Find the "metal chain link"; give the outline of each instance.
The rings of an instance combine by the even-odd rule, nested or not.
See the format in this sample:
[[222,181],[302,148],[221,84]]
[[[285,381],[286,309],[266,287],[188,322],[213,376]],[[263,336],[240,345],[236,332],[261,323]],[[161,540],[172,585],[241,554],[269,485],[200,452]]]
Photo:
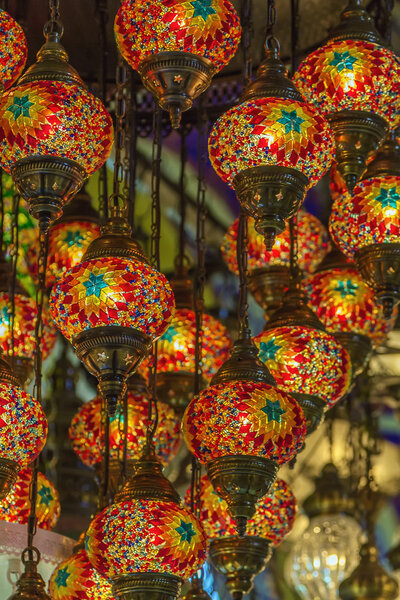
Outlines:
[[[109,20],[108,4],[108,0],[97,0],[96,5],[96,9],[98,17],[99,29],[99,38],[101,49],[100,80],[101,98],[105,108],[107,105],[107,81],[108,59],[109,52],[107,34],[107,24]],[[107,166],[105,163],[99,171],[98,184],[98,197],[99,213],[102,219],[106,219],[108,211],[108,175]]]
[[11,245],[10,249],[11,261],[11,275],[10,288],[11,308],[9,325],[11,336],[11,347],[10,352],[13,368],[15,361],[15,314],[16,310],[15,301],[15,293],[17,278],[17,272],[19,248],[19,232],[18,221],[20,201],[20,197],[15,188],[13,188],[12,208],[13,214],[11,232]]
[[289,220],[290,247],[290,275],[293,280],[297,280],[299,276],[298,261],[298,231],[297,214],[294,214]]
[[183,269],[185,258],[185,233],[186,211],[186,196],[185,192],[186,186],[186,171],[187,153],[186,132],[185,127],[181,127],[180,134],[180,167],[179,190],[179,211],[180,215],[179,232],[178,264],[180,269]]
[[101,466],[101,470],[99,480],[98,510],[101,510],[108,505],[109,499],[109,470],[110,458],[109,435],[109,428],[110,424],[108,412],[106,406],[106,402],[101,395],[100,424],[100,439],[103,439]]
[[292,77],[295,72],[297,68],[298,58],[298,45],[299,35],[300,19],[299,4],[299,0],[291,0],[291,63]]
[[247,216],[244,209],[240,209],[237,240],[236,252],[239,275],[239,292],[238,313],[239,335],[240,338],[250,338],[251,336],[248,313],[249,308],[248,303],[248,290],[247,286],[248,274],[248,227]]
[[277,21],[277,13],[275,4],[275,0],[267,0],[267,25],[266,34],[267,40],[274,38],[273,32]]
[[116,73],[116,90],[115,99],[116,103],[115,112],[116,117],[115,136],[115,155],[113,179],[113,192],[109,199],[108,211],[110,215],[114,213],[117,208],[121,215],[127,219],[127,207],[125,198],[121,194],[121,184],[123,184],[124,174],[122,159],[122,152],[125,146],[125,132],[124,121],[126,117],[126,93],[127,71],[121,55],[119,55]]
[[252,12],[253,4],[252,0],[242,0],[241,7],[242,37],[242,44],[243,60],[244,64],[243,71],[244,84],[246,85],[251,82],[252,72],[251,41],[253,37],[253,33]]

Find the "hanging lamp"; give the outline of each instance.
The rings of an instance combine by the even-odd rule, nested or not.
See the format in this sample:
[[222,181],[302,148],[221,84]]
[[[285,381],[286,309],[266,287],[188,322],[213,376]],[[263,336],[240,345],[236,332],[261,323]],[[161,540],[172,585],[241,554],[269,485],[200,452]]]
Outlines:
[[[289,288],[290,272],[289,266],[290,260],[290,233],[288,224],[286,224],[285,230],[276,237],[274,245],[271,251],[267,250],[262,236],[258,234],[254,226],[254,219],[248,217],[248,282],[249,288],[257,303],[264,309],[267,321],[276,309],[280,306],[284,293]],[[328,252],[329,240],[327,231],[318,219],[301,208],[297,214],[298,224],[298,259],[301,270],[307,273],[313,272]],[[238,218],[226,232],[221,248],[223,258],[228,267],[233,273],[238,274],[238,267],[236,255],[238,228]]]
[[330,229],[335,241],[343,252],[354,261],[364,281],[372,288],[379,303],[383,306],[384,316],[390,320],[395,305],[400,301],[400,245],[398,241],[400,230],[400,148],[395,131],[392,131],[383,146],[365,172],[360,182],[354,189],[353,195],[349,198],[338,198],[333,206],[330,221]]
[[364,282],[354,265],[347,260],[339,250],[335,248],[320,265],[316,273],[305,279],[303,286],[308,297],[310,305],[326,328],[347,350],[351,358],[353,379],[363,371],[373,350],[377,348],[386,338],[388,334],[395,325],[398,310],[395,310],[390,321],[385,319],[382,308],[375,299],[372,291]]
[[35,398],[24,391],[19,385],[18,379],[13,375],[9,366],[4,359],[0,357],[0,487],[0,500],[6,497],[15,483],[18,473],[22,467],[26,467],[33,462],[45,445],[47,434],[47,422],[46,417],[40,404]]
[[150,448],[146,448],[140,460],[136,463],[134,475],[117,495],[114,504],[106,508],[94,518],[89,527],[86,539],[86,549],[89,560],[96,569],[112,583],[113,595],[123,600],[137,600],[144,597],[177,599],[183,580],[189,578],[200,568],[206,557],[206,537],[200,522],[186,509],[181,506],[179,496],[170,483],[162,474],[161,467]]
[[33,548],[35,555],[30,557],[27,548],[22,555],[22,562],[24,566],[24,571],[16,583],[16,592],[11,595],[7,600],[52,600],[46,591],[46,584],[41,575],[38,573],[37,566],[40,560],[40,552],[35,548]]
[[[139,457],[146,439],[148,420],[148,405],[151,399],[145,380],[136,373],[127,382],[126,412],[122,402],[118,407],[117,412],[109,419],[109,485],[111,489],[111,495],[115,495],[121,476],[121,463],[125,442],[126,446],[126,457],[128,474],[132,471],[135,463]],[[103,449],[105,441],[105,433],[102,429],[101,397],[97,397],[92,401],[85,403],[72,420],[69,430],[69,436],[73,450],[79,457],[85,465],[96,468],[97,475],[102,467]],[[154,447],[156,455],[163,466],[169,463],[177,453],[180,443],[180,420],[172,408],[166,404],[157,402],[159,424],[154,436]],[[126,435],[126,442],[122,439]]]
[[339,584],[350,574],[357,564],[362,531],[355,517],[356,511],[356,504],[355,499],[348,491],[335,466],[331,462],[323,467],[321,474],[317,477],[315,491],[303,502],[303,508],[310,521],[308,527],[295,543],[291,551],[286,571],[296,590],[302,598],[318,597],[327,600],[336,600]]
[[44,27],[45,43],[37,54],[37,62],[33,64],[15,86],[3,94],[0,100],[0,143],[1,165],[7,172],[11,172],[15,184],[22,197],[28,201],[30,213],[39,220],[40,230],[46,231],[53,220],[61,216],[63,208],[81,187],[86,178],[102,166],[110,154],[113,136],[113,128],[111,118],[100,101],[87,91],[79,74],[68,64],[68,55],[60,43],[64,28],[59,19],[58,11],[52,2],[51,19]]
[[211,600],[211,596],[205,591],[201,581],[200,582],[195,576],[190,583],[190,587],[186,593],[181,596],[181,600]]
[[2,92],[10,87],[21,75],[25,66],[28,51],[26,38],[22,27],[4,10],[0,8],[0,30],[1,34],[0,43],[0,91]]
[[118,47],[122,55],[130,66],[140,74],[143,84],[153,95],[163,109],[169,112],[173,129],[179,127],[182,112],[191,108],[193,101],[210,86],[212,76],[226,65],[236,53],[240,40],[241,32],[240,21],[232,4],[227,0],[196,0],[186,3],[179,0],[157,0],[150,3],[143,0],[124,0],[115,18],[115,34]]
[[365,168],[369,155],[375,151],[384,140],[389,125],[399,112],[399,94],[400,60],[391,49],[385,48],[361,0],[349,0],[347,7],[343,12],[338,26],[330,35],[325,45],[312,52],[300,66],[294,77],[294,81],[304,95],[315,108],[326,115],[334,131],[336,148],[336,159],[338,168],[346,182],[348,190],[352,192],[356,183],[360,178]]
[[324,117],[317,113],[311,105],[306,102],[289,77],[286,69],[280,59],[279,44],[275,38],[268,38],[266,44],[266,57],[259,68],[256,79],[248,85],[242,96],[240,104],[232,108],[219,118],[214,126],[209,139],[209,154],[211,162],[218,175],[234,189],[242,206],[255,220],[256,231],[264,236],[267,251],[272,251],[275,236],[285,230],[285,223],[298,209],[302,203],[308,188],[316,183],[330,166],[333,154],[333,142],[329,127]]
[[350,358],[346,350],[332,335],[327,332],[315,313],[307,305],[307,301],[296,279],[292,279],[291,285],[284,297],[281,308],[276,311],[267,324],[264,331],[255,337],[254,341],[259,351],[260,358],[273,375],[279,388],[294,397],[303,409],[307,422],[307,434],[312,433],[322,421],[325,411],[341,399],[349,389],[351,381],[351,365]]

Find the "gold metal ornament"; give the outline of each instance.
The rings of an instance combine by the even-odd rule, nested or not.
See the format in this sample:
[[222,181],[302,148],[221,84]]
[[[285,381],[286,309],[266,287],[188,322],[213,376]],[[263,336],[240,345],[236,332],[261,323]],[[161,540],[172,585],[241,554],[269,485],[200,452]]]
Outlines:
[[[85,170],[76,162],[71,159],[47,156],[43,157],[33,157],[18,160],[12,167],[11,174],[14,182],[20,194],[28,203],[30,213],[38,220],[41,231],[46,232],[53,221],[61,216],[63,208],[82,186],[87,176]],[[44,29],[46,41],[37,54],[37,62],[33,64],[19,80],[20,85],[41,80],[58,81],[77,84],[82,87],[86,87],[76,71],[68,62],[68,55],[60,42],[63,32],[63,27],[59,24],[47,23]]]
[[343,513],[353,517],[356,509],[354,498],[348,492],[342,480],[340,479],[338,471],[334,464],[328,463],[323,468],[321,474],[316,480],[316,487],[314,492],[304,501],[303,506],[304,511],[310,519],[316,516],[338,514]]
[[288,289],[290,281],[290,271],[288,267],[282,266],[270,266],[259,268],[252,271],[248,274],[248,285],[249,289],[257,303],[264,309],[266,321],[268,322],[272,315],[280,307],[285,291]]
[[37,556],[35,558],[26,556],[30,554],[28,549],[25,550],[22,556],[22,561],[25,568],[23,573],[17,583],[17,591],[10,596],[8,600],[52,600],[46,591],[46,584],[42,577],[37,570],[37,565],[40,559],[40,553],[36,548],[32,548]]
[[254,577],[264,569],[272,553],[272,549],[268,540],[255,536],[249,536],[245,535],[244,537],[229,536],[213,539],[210,543],[210,558],[217,571],[226,577],[226,587],[232,596],[234,600],[239,600],[252,589],[252,584]]
[[213,64],[206,58],[183,51],[168,51],[155,54],[142,61],[138,68],[143,84],[154,96],[161,107],[169,113],[172,127],[176,129],[180,127],[181,114],[192,107],[193,101],[209,87],[215,71]]
[[186,593],[182,597],[181,595],[181,600],[211,600],[210,595],[205,591],[201,582],[197,577],[194,577],[191,582],[190,587]]
[[339,595],[342,600],[394,600],[398,597],[399,587],[397,581],[389,575],[379,562],[379,555],[376,547],[372,542],[368,542],[361,547],[360,554],[360,563],[349,577],[342,582],[339,588]]

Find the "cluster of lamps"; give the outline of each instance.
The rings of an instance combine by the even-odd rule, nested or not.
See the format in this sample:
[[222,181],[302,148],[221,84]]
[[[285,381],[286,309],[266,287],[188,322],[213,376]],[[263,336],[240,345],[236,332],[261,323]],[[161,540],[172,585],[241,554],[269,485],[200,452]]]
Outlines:
[[[31,374],[40,318],[42,359],[53,348],[56,327],[98,383],[99,396],[85,405],[71,421],[70,436],[73,448],[85,464],[102,471],[104,452],[108,455],[112,500],[99,509],[70,559],[58,566],[50,582],[51,598],[98,598],[108,595],[127,600],[177,598],[183,581],[197,575],[208,555],[236,600],[251,589],[252,581],[293,525],[297,506],[289,486],[277,476],[279,468],[294,459],[329,410],[344,397],[394,324],[400,293],[400,152],[395,131],[400,116],[400,61],[381,42],[359,0],[351,0],[329,40],[305,59],[291,80],[280,58],[278,40],[268,36],[264,61],[237,104],[216,120],[209,138],[209,158],[219,177],[234,189],[244,212],[225,235],[222,252],[229,268],[240,277],[241,288],[248,286],[267,315],[265,329],[252,339],[244,309],[241,314],[239,334],[232,347],[225,328],[210,315],[202,314],[201,383],[196,352],[199,332],[191,286],[186,273],[169,281],[145,256],[117,202],[102,225],[82,187],[88,177],[103,166],[112,151],[113,123],[103,104],[88,91],[60,42],[64,29],[54,10],[44,30],[46,40],[34,63],[22,76],[27,50],[23,31],[5,11],[0,11],[0,56],[2,93],[0,97],[0,162],[38,222],[39,249],[29,252],[31,277],[51,289],[48,309],[40,307],[19,287],[9,294],[10,265],[3,255],[0,276],[0,391],[0,518],[27,523],[33,464],[46,442],[47,421],[39,401],[23,389]],[[240,21],[229,0],[196,0],[192,2],[123,0],[115,20],[115,36],[120,52],[171,119],[172,127],[179,127],[181,115],[210,84],[212,76],[233,58],[240,42]],[[179,450],[181,421],[185,445],[207,472],[183,502],[161,470]],[[342,253],[332,247],[323,225],[301,207],[306,193],[329,169],[336,153],[337,178],[332,185],[336,195],[330,223],[331,236]],[[42,475],[37,478],[36,520],[44,528],[54,527],[60,510],[56,491]],[[48,238],[48,266],[44,284],[40,277],[42,242]],[[154,370],[161,374],[150,392],[145,377]],[[373,548],[363,547],[362,560],[376,560]],[[32,559],[24,576],[36,579],[36,566]],[[159,422],[148,423],[155,403]],[[310,517],[327,516],[312,505]],[[123,486],[121,455],[127,462]],[[347,512],[339,502],[335,513]],[[248,216],[248,241],[243,233]]]

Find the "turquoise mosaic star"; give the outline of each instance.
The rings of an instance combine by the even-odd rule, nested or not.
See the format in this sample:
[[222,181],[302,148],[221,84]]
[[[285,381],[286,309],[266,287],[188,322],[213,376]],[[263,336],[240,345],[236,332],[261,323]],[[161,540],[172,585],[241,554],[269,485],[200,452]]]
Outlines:
[[383,208],[390,207],[396,209],[397,207],[397,203],[400,199],[400,195],[396,191],[395,185],[393,188],[387,189],[381,188],[379,195],[376,197],[376,201],[380,202]]
[[40,490],[38,490],[38,496],[40,496],[40,502],[46,505],[47,506],[49,506],[51,502],[54,498],[49,487],[45,486],[42,486]]
[[161,340],[165,340],[169,342],[172,342],[177,333],[176,329],[172,326],[170,326],[162,336],[160,339]]
[[301,133],[301,125],[304,121],[303,117],[298,116],[296,110],[291,111],[287,111],[283,109],[281,111],[282,117],[276,121],[284,125],[286,135],[292,131],[299,133]]
[[339,292],[340,293],[342,298],[344,298],[347,296],[352,296],[354,297],[358,288],[358,285],[353,283],[350,279],[345,281],[340,281],[339,280],[334,290]]
[[65,236],[63,241],[70,247],[75,246],[73,245],[81,246],[84,239],[83,235],[78,231],[68,231]]
[[263,342],[260,343],[260,349],[259,354],[260,358],[264,363],[268,360],[275,360],[276,355],[280,347],[272,338],[267,343]]
[[339,73],[345,69],[353,71],[353,64],[357,61],[357,57],[351,56],[349,52],[347,51],[342,53],[334,52],[334,58],[329,64],[335,67]]
[[106,288],[107,284],[104,280],[103,274],[97,275],[90,273],[89,280],[83,283],[86,288],[86,296],[94,295],[99,298],[102,289]]
[[192,538],[196,535],[196,533],[193,529],[192,523],[187,523],[182,520],[181,521],[181,525],[175,530],[180,534],[181,538],[181,542],[186,541],[190,543]]
[[0,322],[4,324],[9,325],[10,323],[10,313],[8,307],[3,307],[3,308],[0,313]]
[[279,401],[272,402],[271,400],[266,400],[266,406],[261,409],[268,417],[268,422],[273,421],[280,423],[282,415],[285,414],[285,410],[280,407]]
[[19,98],[15,97],[13,101],[13,104],[8,107],[7,111],[12,113],[15,121],[18,117],[22,115],[26,117],[30,117],[30,108],[34,103],[29,101],[29,96],[27,95]]
[[55,578],[55,582],[58,590],[61,587],[67,587],[67,580],[70,575],[70,573],[68,573],[68,571],[67,567],[62,568],[64,569],[59,569]]
[[189,3],[194,7],[193,18],[200,16],[206,23],[208,16],[216,14],[216,10],[212,7],[212,0],[194,0]]

